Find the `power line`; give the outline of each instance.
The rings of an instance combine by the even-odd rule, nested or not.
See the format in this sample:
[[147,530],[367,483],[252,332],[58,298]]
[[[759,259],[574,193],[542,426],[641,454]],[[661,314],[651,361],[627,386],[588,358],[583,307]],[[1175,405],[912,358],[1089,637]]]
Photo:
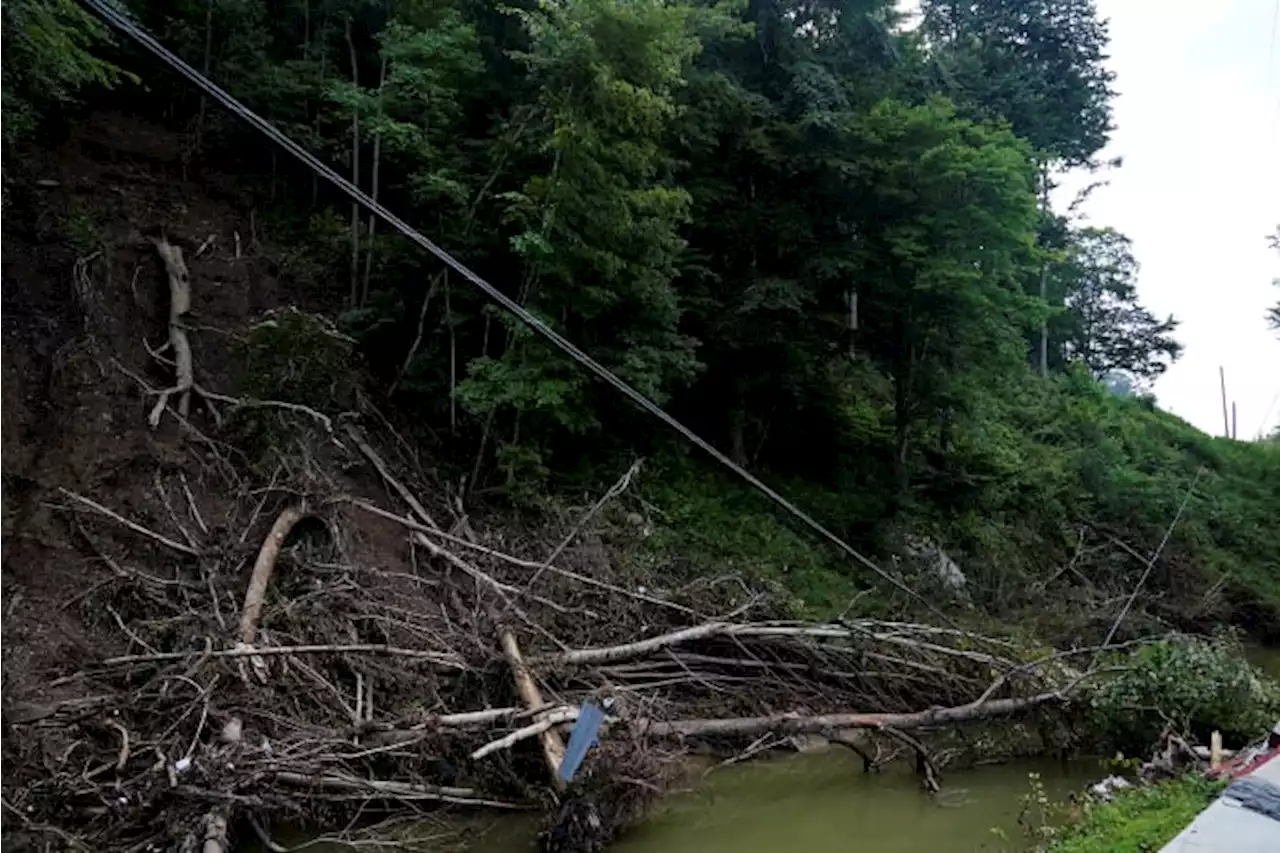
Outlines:
[[667,425],[787,511],[821,537],[888,583],[921,603],[942,619],[950,621],[938,608],[906,584],[883,569],[782,495],[720,451],[502,292],[298,144],[272,124],[258,115],[162,45],[121,10],[105,0],[81,0],[84,4],[109,24],[141,45],[225,107],[262,132],[318,174],[467,280],[537,333],[541,335],[641,408]]

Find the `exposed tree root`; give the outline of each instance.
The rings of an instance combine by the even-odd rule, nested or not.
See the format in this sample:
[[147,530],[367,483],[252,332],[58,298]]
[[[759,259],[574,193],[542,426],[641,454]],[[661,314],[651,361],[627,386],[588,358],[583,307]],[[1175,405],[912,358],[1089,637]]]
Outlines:
[[297,507],[287,507],[278,516],[264,541],[258,554],[244,600],[237,635],[239,642],[252,645],[255,639],[264,598],[282,545],[293,528],[303,517],[303,511]]

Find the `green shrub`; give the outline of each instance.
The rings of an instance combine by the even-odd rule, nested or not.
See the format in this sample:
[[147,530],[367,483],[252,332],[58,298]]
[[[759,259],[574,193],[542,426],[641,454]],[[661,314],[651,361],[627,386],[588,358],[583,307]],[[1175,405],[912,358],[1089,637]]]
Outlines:
[[1107,745],[1133,755],[1146,755],[1166,724],[1194,734],[1207,742],[1209,732],[1218,729],[1229,743],[1250,741],[1269,729],[1280,715],[1280,687],[1263,676],[1246,661],[1242,646],[1231,637],[1221,636],[1211,639],[1179,638],[1141,647],[1116,662],[1122,670],[1096,686],[1090,697],[1093,727]]
[[1152,853],[1173,838],[1209,804],[1223,788],[1225,783],[1212,782],[1196,774],[1148,786],[1117,791],[1111,802],[1100,802],[1088,797],[1066,826],[1045,826],[1037,833],[1048,842],[1045,853]]
[[[322,414],[333,415],[349,409],[353,401],[357,374],[353,367],[353,341],[335,330],[326,319],[290,308],[271,312],[251,328],[241,343],[244,371],[241,383],[241,396],[249,401],[271,401],[304,406]],[[273,449],[284,447],[289,436],[297,430],[292,424],[299,415],[279,408],[248,405],[236,410],[229,426],[239,445],[261,460]]]

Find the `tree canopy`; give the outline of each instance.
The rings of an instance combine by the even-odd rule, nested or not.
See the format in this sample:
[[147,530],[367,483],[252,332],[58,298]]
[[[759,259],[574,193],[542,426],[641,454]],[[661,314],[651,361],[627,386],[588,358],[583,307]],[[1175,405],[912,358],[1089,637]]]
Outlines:
[[[1176,318],[1158,318],[1139,302],[1134,250],[1124,235],[1050,210],[1046,192],[1061,169],[1095,167],[1113,125],[1106,28],[1091,0],[925,0],[917,27],[889,0],[515,0],[218,0],[134,0],[130,10],[170,47],[441,244],[619,376],[672,411],[737,460],[832,495],[829,517],[850,536],[873,536],[902,512],[949,520],[978,548],[1007,514],[1032,513],[1060,541],[1068,501],[1122,515],[1138,477],[1121,478],[1108,468],[1122,451],[1120,405],[1154,431],[1166,429],[1140,392],[1181,354]],[[114,82],[117,64],[146,75],[148,96],[135,99],[169,122],[185,120],[203,157],[231,157],[277,240],[298,246],[287,272],[341,314],[341,327],[358,341],[373,385],[432,433],[451,474],[472,490],[537,493],[551,471],[578,471],[620,450],[665,453],[671,449],[629,405],[404,240],[280,161],[255,133],[209,107],[183,82],[116,48],[105,62],[103,30],[61,0],[23,0],[5,5],[6,48],[14,26],[41,60],[19,68],[5,52],[5,94],[39,107],[93,82]],[[1047,376],[1031,358],[1044,328]]]

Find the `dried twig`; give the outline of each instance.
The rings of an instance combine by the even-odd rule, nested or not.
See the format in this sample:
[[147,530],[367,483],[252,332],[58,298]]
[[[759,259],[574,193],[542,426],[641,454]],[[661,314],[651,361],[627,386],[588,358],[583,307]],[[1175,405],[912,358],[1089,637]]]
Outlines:
[[88,498],[70,491],[59,486],[59,492],[65,496],[119,523],[131,530],[152,539],[167,547],[180,553],[195,557],[200,556],[200,552],[192,547],[168,538],[128,519],[100,504]]
[[213,651],[169,652],[150,654],[123,655],[105,659],[98,664],[105,667],[133,664],[197,659],[206,656],[210,658],[238,658],[259,655],[287,656],[291,655],[338,654],[376,654],[425,660],[445,669],[464,670],[468,668],[462,660],[452,654],[396,647],[382,644],[334,644],[263,647],[244,647]]

